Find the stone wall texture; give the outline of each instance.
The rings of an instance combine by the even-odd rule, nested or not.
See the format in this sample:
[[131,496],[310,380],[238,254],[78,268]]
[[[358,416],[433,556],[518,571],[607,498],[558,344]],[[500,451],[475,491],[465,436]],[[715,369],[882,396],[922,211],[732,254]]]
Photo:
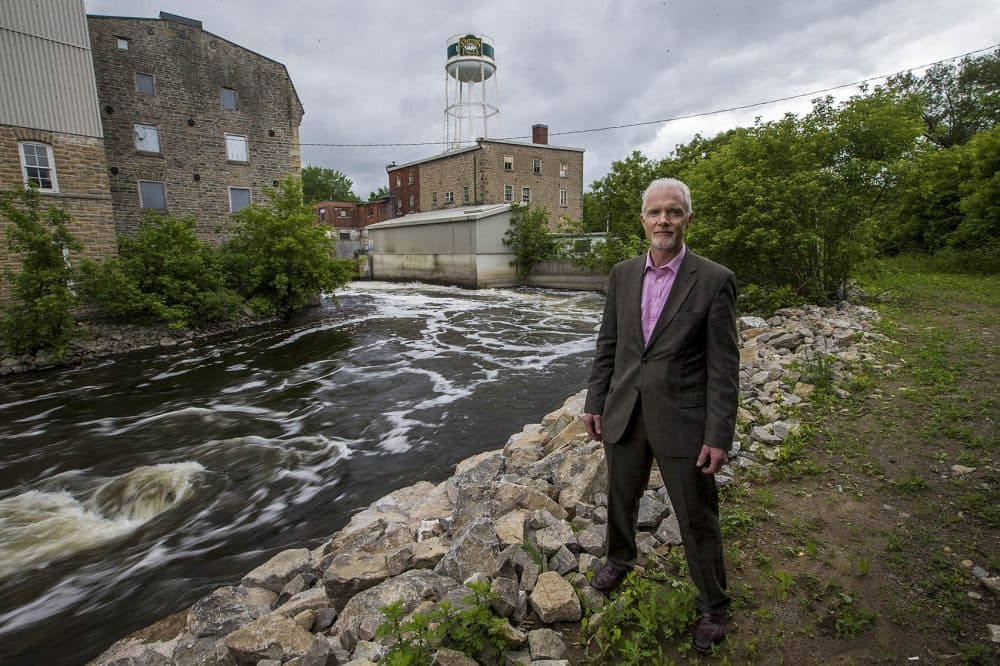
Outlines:
[[[43,143],[51,147],[58,188],[58,193],[41,193],[43,206],[55,206],[65,209],[72,219],[68,229],[84,246],[83,255],[93,257],[112,256],[116,254],[116,242],[106,160],[101,140],[97,138],[0,125],[0,191],[8,191],[24,183],[18,144],[21,140]],[[0,266],[0,273],[20,270],[20,258],[6,250],[5,234],[9,221],[0,218]],[[11,286],[7,279],[0,279],[0,307],[11,299]],[[74,263],[77,258],[72,253],[69,260]]]
[[[164,182],[167,215],[196,218],[199,237],[210,242],[220,242],[230,215],[229,187],[250,188],[252,203],[265,203],[263,188],[275,186],[286,175],[300,171],[298,126],[304,113],[285,66],[194,26],[170,20],[88,16],[88,21],[103,124],[116,231],[120,234],[134,234],[145,212],[140,205],[139,181]],[[159,135],[160,152],[139,151],[135,146],[135,123],[157,127]],[[244,161],[227,159],[226,134],[246,137],[248,158]],[[153,76],[154,95],[137,91],[137,74]],[[233,111],[222,106],[222,88],[236,90],[237,108]],[[129,39],[129,49],[119,50],[117,38]]]

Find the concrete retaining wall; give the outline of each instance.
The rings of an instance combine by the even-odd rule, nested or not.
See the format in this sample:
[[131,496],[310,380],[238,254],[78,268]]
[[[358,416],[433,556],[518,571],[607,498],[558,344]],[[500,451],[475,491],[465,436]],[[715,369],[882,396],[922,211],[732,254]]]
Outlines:
[[570,260],[553,260],[541,262],[535,265],[525,280],[525,284],[534,287],[588,291],[605,291],[606,274],[599,270],[582,267]]

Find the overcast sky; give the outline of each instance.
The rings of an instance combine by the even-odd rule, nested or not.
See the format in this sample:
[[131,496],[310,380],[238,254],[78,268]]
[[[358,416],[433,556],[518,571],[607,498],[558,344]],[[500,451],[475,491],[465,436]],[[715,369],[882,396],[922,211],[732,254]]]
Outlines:
[[[658,159],[697,133],[709,136],[735,126],[809,109],[808,99],[693,119],[616,130],[556,136],[562,132],[670,118],[805,93],[915,67],[1000,43],[1000,3],[995,0],[766,0],[638,0],[611,2],[596,0],[409,1],[271,0],[85,0],[88,14],[157,17],[160,10],[202,20],[204,29],[285,64],[305,108],[300,137],[303,143],[399,143],[443,141],[446,46],[448,38],[467,31],[487,35],[495,41],[497,69],[495,97],[501,112],[490,121],[489,136],[496,138],[526,137],[533,123],[548,124],[551,144],[585,148],[584,188],[635,149]],[[340,169],[354,181],[356,193],[363,197],[388,182],[384,165],[427,157],[443,150],[441,146],[399,147],[302,147],[302,163]]]

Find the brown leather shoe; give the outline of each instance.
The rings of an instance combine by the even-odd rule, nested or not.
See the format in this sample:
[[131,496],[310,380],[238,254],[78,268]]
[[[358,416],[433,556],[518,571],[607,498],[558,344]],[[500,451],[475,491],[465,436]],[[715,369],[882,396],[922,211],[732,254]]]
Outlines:
[[614,589],[627,575],[630,569],[610,562],[606,562],[593,578],[590,585],[595,589],[602,592],[608,592]]
[[693,632],[693,646],[697,652],[704,654],[711,652],[713,646],[724,641],[727,622],[725,613],[702,613],[697,620]]

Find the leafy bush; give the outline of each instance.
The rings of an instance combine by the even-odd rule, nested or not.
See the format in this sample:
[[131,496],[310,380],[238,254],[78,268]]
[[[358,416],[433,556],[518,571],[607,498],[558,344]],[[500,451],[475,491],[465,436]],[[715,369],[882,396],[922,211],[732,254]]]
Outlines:
[[234,320],[239,313],[241,305],[240,296],[226,287],[219,256],[216,250],[196,237],[194,219],[179,219],[151,214],[142,223],[134,238],[119,237],[119,259],[106,259],[101,265],[88,260],[82,264],[81,295],[117,320],[126,321],[163,321],[175,329],[222,320]]
[[555,257],[558,245],[553,235],[549,230],[549,211],[545,208],[534,208],[529,205],[512,204],[513,213],[510,228],[506,231],[503,241],[504,245],[510,247],[516,258],[510,265],[516,266],[518,278],[524,279],[535,264]]
[[447,600],[442,602],[430,613],[417,613],[404,623],[402,603],[396,602],[380,609],[387,620],[376,630],[376,637],[390,639],[392,646],[380,662],[394,666],[421,666],[431,664],[434,651],[440,648],[456,649],[484,664],[503,664],[506,647],[504,638],[507,621],[493,614],[490,606],[494,596],[488,583],[468,583],[471,594],[462,599],[467,607],[456,611]]
[[311,297],[334,290],[348,283],[355,273],[354,261],[334,259],[335,242],[315,221],[311,208],[304,203],[301,184],[293,176],[283,179],[278,190],[268,190],[269,206],[248,206],[234,216],[237,224],[232,237],[222,248],[224,266],[231,286],[246,299],[251,307],[260,314],[289,313],[306,305]]
[[70,287],[72,270],[64,256],[65,250],[81,250],[82,246],[66,229],[71,217],[62,208],[50,207],[43,212],[38,191],[20,188],[0,195],[0,215],[11,223],[6,232],[8,250],[14,253],[23,253],[21,270],[17,274],[7,273],[6,278],[11,281],[17,302],[5,313],[0,323],[0,331],[5,345],[13,354],[44,350],[58,359],[65,355],[67,346],[75,331],[75,322],[69,311],[76,299]]

